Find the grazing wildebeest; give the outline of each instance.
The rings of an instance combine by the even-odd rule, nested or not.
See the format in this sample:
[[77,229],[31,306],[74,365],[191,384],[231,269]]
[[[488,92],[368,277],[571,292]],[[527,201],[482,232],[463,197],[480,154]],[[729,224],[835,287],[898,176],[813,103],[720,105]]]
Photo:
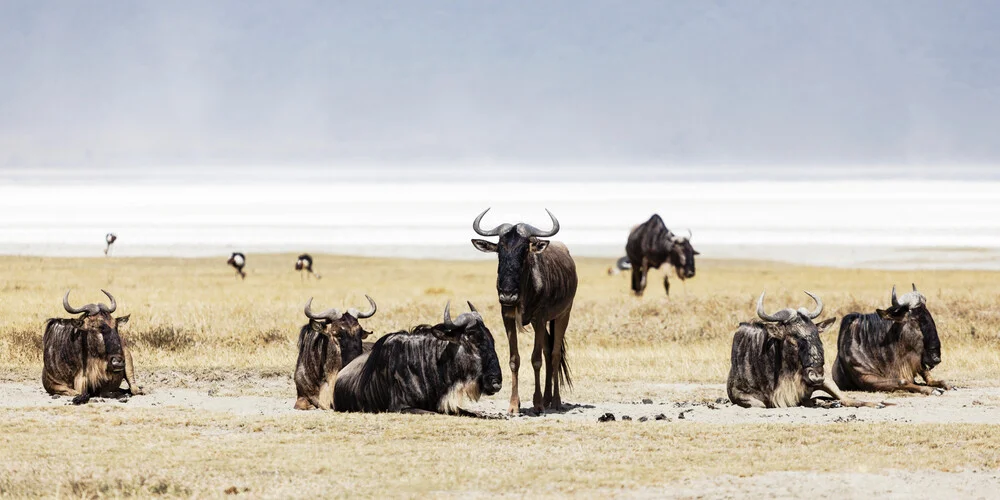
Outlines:
[[141,389],[136,385],[131,354],[119,334],[118,327],[128,321],[129,316],[115,318],[111,316],[117,306],[114,296],[103,290],[111,304],[90,304],[77,308],[70,307],[68,290],[63,300],[64,309],[71,314],[83,314],[76,319],[52,318],[46,322],[43,338],[43,387],[49,394],[73,396],[73,404],[86,404],[91,397],[116,397],[122,395],[121,384],[124,378],[128,385],[127,394],[142,394]]
[[829,405],[812,399],[813,391],[823,390],[846,406],[876,406],[869,403],[855,402],[845,397],[836,385],[824,377],[824,350],[819,334],[835,322],[836,318],[830,318],[817,324],[811,322],[823,312],[823,302],[812,293],[806,292],[816,303],[816,310],[786,308],[770,316],[763,309],[764,292],[757,301],[757,314],[762,321],[742,322],[734,335],[731,356],[731,367],[728,378],[727,389],[730,400],[741,407],[765,407],[769,408],[799,406]]
[[[952,387],[946,381],[931,379],[930,372],[941,360],[940,342],[934,320],[926,307],[926,298],[913,286],[913,291],[897,299],[894,285],[891,296],[891,307],[885,310],[877,309],[874,314],[850,313],[843,318],[838,336],[838,354],[833,367],[833,377],[838,386],[846,390],[883,391],[900,390],[925,394],[939,393]],[[918,374],[927,385],[918,385],[914,379]]]
[[[626,255],[632,270],[632,290],[638,296],[642,295],[646,286],[646,275],[650,268],[657,269],[665,262],[673,266],[678,277],[682,281],[695,276],[695,256],[699,254],[690,243],[692,232],[686,237],[676,235],[667,228],[658,214],[653,214],[646,222],[633,228],[630,233],[626,245]],[[668,276],[664,274],[664,287],[668,296],[670,286]]]
[[106,238],[106,247],[104,251],[105,255],[108,255],[110,249],[112,244],[116,241],[117,237],[114,233],[107,233]]
[[492,334],[473,305],[468,303],[471,312],[462,314],[453,322],[446,304],[443,323],[434,326],[420,325],[409,332],[401,331],[383,336],[375,344],[371,351],[362,355],[343,368],[336,381],[334,395],[334,410],[350,412],[374,412],[433,413],[475,415],[461,407],[466,400],[477,401],[481,394],[493,395],[502,388],[502,375]]
[[607,272],[609,276],[618,274],[622,271],[629,270],[632,268],[631,264],[627,256],[619,257],[614,266],[608,268]]
[[[578,283],[575,263],[564,243],[539,239],[555,235],[560,229],[558,220],[546,209],[553,226],[549,231],[542,231],[526,223],[511,224],[505,223],[490,230],[481,230],[480,223],[488,208],[473,221],[473,230],[481,236],[499,236],[498,244],[476,238],[472,240],[473,245],[482,252],[494,252],[498,254],[497,288],[503,320],[509,343],[512,384],[509,413],[520,412],[520,401],[518,391],[518,372],[520,361],[517,342],[517,331],[530,323],[536,335],[531,359],[535,378],[533,405],[535,411],[541,411],[546,407],[557,409],[561,407],[560,386],[563,381],[573,387],[565,352],[565,335]],[[546,368],[544,397],[540,389],[540,373],[543,355]]]
[[246,274],[243,270],[246,263],[246,259],[244,254],[240,252],[233,252],[230,258],[228,259],[227,264],[231,266],[236,269],[236,274],[245,280]]
[[328,410],[332,408],[334,383],[341,369],[363,353],[363,339],[371,334],[360,326],[358,320],[372,317],[377,309],[376,303],[369,296],[365,295],[370,305],[370,311],[362,313],[353,308],[343,312],[333,308],[317,313],[311,311],[312,297],[306,305],[304,311],[309,323],[301,327],[298,340],[298,348],[299,352],[294,376],[297,392],[297,400],[293,408],[303,410],[315,408]]
[[[301,254],[297,259],[295,266],[296,271],[305,271],[314,276],[318,279],[321,279],[321,275],[315,272],[312,267],[313,265],[313,260],[310,254]],[[300,274],[300,277],[304,278],[305,275]]]

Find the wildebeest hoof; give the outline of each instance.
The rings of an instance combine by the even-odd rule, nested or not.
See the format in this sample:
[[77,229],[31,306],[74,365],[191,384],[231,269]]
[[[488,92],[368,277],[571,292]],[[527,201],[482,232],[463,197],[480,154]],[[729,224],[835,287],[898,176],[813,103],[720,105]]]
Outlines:
[[829,408],[839,408],[843,407],[842,401],[836,400],[829,403]]
[[939,396],[944,394],[944,390],[943,390],[939,388],[935,388],[931,393],[931,395]]
[[81,394],[73,398],[72,403],[75,405],[80,405],[88,403],[90,396],[85,394]]
[[616,419],[613,413],[608,412],[602,415],[598,418],[598,422],[604,423],[603,422],[615,421]]

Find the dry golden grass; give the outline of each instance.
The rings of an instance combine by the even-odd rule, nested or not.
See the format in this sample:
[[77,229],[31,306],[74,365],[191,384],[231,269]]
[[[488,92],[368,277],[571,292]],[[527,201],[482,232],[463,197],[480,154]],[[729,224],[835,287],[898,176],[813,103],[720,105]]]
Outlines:
[[[135,496],[224,497],[226,491],[256,497],[482,495],[508,493],[533,497],[555,495],[603,496],[665,486],[679,479],[790,470],[879,472],[888,469],[923,470],[997,469],[1000,465],[1000,429],[994,425],[923,425],[888,423],[719,425],[685,422],[564,422],[533,419],[498,421],[392,415],[350,415],[315,412],[251,416],[173,408],[147,409],[118,404],[0,410],[0,496],[63,496],[81,498]],[[0,258],[4,280],[0,303],[0,376],[34,384],[41,367],[40,340],[45,318],[62,315],[61,296],[69,288],[73,304],[101,300],[100,287],[116,295],[120,313],[133,316],[122,333],[133,346],[139,380],[153,389],[184,385],[182,378],[198,371],[225,386],[234,379],[226,374],[251,374],[235,393],[255,394],[273,377],[289,377],[295,362],[295,341],[305,301],[314,295],[317,307],[364,306],[364,292],[378,300],[379,313],[363,325],[379,334],[439,320],[445,300],[473,300],[494,332],[503,367],[508,354],[495,293],[495,261],[445,262],[317,256],[316,264],[324,279],[302,282],[292,268],[295,255],[250,255],[247,281],[237,280],[222,259],[80,259]],[[892,283],[906,288],[914,280],[927,296],[942,337],[944,362],[935,372],[963,384],[996,384],[1000,371],[1000,272],[895,272],[828,269],[745,262],[700,262],[698,277],[684,285],[674,280],[672,298],[664,297],[655,272],[645,299],[631,297],[626,276],[607,277],[605,260],[578,260],[581,284],[567,339],[577,390],[563,397],[570,401],[619,401],[641,395],[644,386],[669,382],[725,382],[731,337],[739,321],[753,318],[754,300],[766,288],[769,309],[810,304],[802,289],[817,292],[827,304],[827,316],[885,306]],[[521,369],[522,399],[530,401],[530,362]],[[828,367],[835,354],[835,330],[826,336]],[[531,338],[521,335],[521,350],[526,360]],[[510,387],[507,370],[500,397],[506,399]]]
[[[133,345],[139,374],[149,370],[222,368],[258,371],[292,370],[296,334],[303,321],[302,306],[313,295],[318,307],[367,307],[363,295],[368,292],[379,303],[379,313],[363,324],[378,334],[439,321],[444,302],[471,300],[482,312],[498,341],[498,354],[506,367],[507,349],[495,291],[495,261],[451,262],[317,256],[317,268],[325,278],[303,282],[293,269],[294,255],[249,255],[247,281],[239,281],[221,259],[79,259],[0,257],[0,270],[5,277],[0,308],[0,362],[9,369],[24,372],[40,368],[40,339],[45,318],[62,315],[61,295],[71,288],[73,304],[101,300],[100,287],[110,290],[120,302],[119,312],[133,315],[122,334]],[[814,268],[755,262],[700,262],[698,276],[685,284],[673,279],[673,297],[665,297],[659,284],[661,274],[653,271],[645,298],[637,299],[628,292],[628,277],[606,275],[607,260],[578,259],[580,286],[567,338],[569,359],[581,390],[597,382],[723,382],[728,370],[731,335],[740,321],[754,318],[754,300],[766,288],[768,309],[811,304],[802,289],[818,293],[828,305],[824,317],[886,306],[892,283],[906,289],[914,281],[927,296],[943,342],[943,362],[935,371],[940,377],[968,384],[1000,378],[1000,273],[973,271],[886,271]],[[523,379],[529,372],[530,335],[520,335]],[[836,353],[836,328],[825,335],[828,365]]]

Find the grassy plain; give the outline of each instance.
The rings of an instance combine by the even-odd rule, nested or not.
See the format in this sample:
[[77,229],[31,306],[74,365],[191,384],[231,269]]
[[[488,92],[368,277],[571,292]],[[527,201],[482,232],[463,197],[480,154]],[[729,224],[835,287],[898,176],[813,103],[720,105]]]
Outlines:
[[[560,422],[525,419],[498,421],[388,415],[363,416],[308,412],[274,415],[235,415],[170,408],[152,409],[98,403],[84,407],[0,407],[0,495],[93,497],[138,495],[217,496],[229,491],[254,496],[477,494],[509,493],[528,496],[625,494],[687,478],[787,470],[842,471],[997,469],[1000,465],[1000,431],[996,425],[859,423],[851,424],[748,424],[744,425]],[[248,255],[248,279],[238,280],[224,259],[165,259],[0,257],[0,378],[10,383],[39,383],[42,326],[46,318],[64,316],[60,298],[70,288],[73,305],[101,300],[100,287],[116,296],[120,314],[132,314],[122,333],[133,349],[139,381],[152,391],[182,386],[193,377],[219,381],[217,391],[235,395],[269,394],[293,400],[290,377],[295,361],[295,340],[306,300],[315,296],[314,307],[365,307],[365,292],[378,301],[380,311],[363,325],[378,334],[439,321],[445,301],[473,301],[496,337],[505,380],[497,399],[508,398],[507,348],[495,292],[496,261],[456,262],[314,256],[323,280],[302,280],[293,269],[295,255]],[[723,384],[728,368],[731,336],[739,321],[752,319],[756,297],[766,288],[768,310],[812,305],[802,290],[815,291],[827,304],[823,318],[887,306],[892,283],[906,291],[916,281],[936,319],[943,346],[943,362],[934,372],[962,386],[996,386],[1000,375],[1000,273],[971,271],[884,271],[801,267],[767,262],[699,261],[698,276],[683,284],[672,276],[672,297],[664,297],[660,273],[653,271],[645,298],[630,295],[627,276],[607,276],[608,260],[577,259],[580,285],[566,341],[576,388],[563,396],[568,403],[635,400],[644,396],[644,385],[670,383]],[[521,368],[522,401],[530,401],[531,366],[526,360]],[[825,336],[828,369],[836,351],[836,329]],[[520,335],[523,359],[530,353],[531,336]]]

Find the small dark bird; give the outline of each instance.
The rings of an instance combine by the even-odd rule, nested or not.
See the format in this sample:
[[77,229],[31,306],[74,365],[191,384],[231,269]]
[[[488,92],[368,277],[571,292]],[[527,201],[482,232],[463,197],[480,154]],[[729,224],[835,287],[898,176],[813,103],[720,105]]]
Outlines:
[[244,280],[247,274],[243,271],[246,261],[244,254],[240,252],[233,252],[230,258],[228,259],[227,264],[231,266],[236,269],[236,273]]
[[[297,259],[295,266],[296,271],[305,271],[319,279],[322,277],[312,269],[313,264],[313,260],[310,254],[301,254]],[[301,279],[305,279],[306,274],[300,274]]]
[[114,233],[107,233],[106,238],[106,247],[104,251],[105,255],[108,255],[110,249],[112,244],[116,241],[117,237]]

